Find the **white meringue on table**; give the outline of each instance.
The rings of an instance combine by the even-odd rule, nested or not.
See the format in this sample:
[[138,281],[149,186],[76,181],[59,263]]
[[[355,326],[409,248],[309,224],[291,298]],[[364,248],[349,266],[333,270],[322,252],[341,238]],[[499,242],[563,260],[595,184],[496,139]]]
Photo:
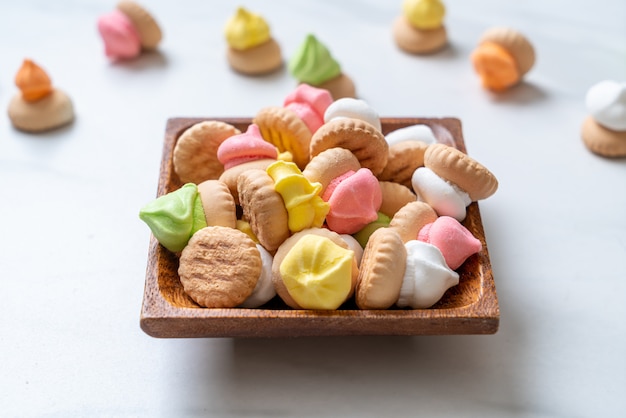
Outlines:
[[609,80],[605,80],[598,83],[591,87],[586,96],[586,106],[588,111],[595,121],[601,125],[612,130],[619,131],[626,131],[626,83]]

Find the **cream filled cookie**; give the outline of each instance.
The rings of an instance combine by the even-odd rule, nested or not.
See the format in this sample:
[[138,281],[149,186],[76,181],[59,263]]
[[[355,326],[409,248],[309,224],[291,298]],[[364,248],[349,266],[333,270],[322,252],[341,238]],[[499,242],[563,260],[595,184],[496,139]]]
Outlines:
[[394,22],[392,28],[393,37],[398,47],[406,52],[413,54],[426,54],[435,52],[441,49],[446,45],[448,40],[446,28],[443,23],[445,12],[445,5],[439,0],[405,0],[403,3],[403,13]]
[[327,47],[320,42],[313,34],[308,34],[303,42],[289,61],[288,66],[290,73],[297,79],[299,83],[305,83],[316,87],[325,89],[329,91],[335,100],[345,97],[356,97],[356,91],[354,83],[350,77],[343,73],[340,65],[333,57]]
[[524,35],[516,30],[504,27],[494,27],[486,31],[482,36],[477,47],[471,55],[471,59],[474,69],[479,76],[484,87],[496,92],[505,90],[519,83],[534,65],[536,58],[534,47]]
[[626,157],[626,83],[606,80],[591,86],[586,96],[586,105],[589,115],[584,121],[581,134],[584,143],[590,151],[605,157]]
[[72,101],[67,94],[53,86],[49,77],[45,71],[31,60],[25,59],[15,78],[15,83],[20,91],[11,100],[8,107],[8,115],[14,127],[23,131],[35,133],[51,130],[68,124],[74,120],[74,109]]
[[282,66],[282,55],[280,46],[271,35],[270,29],[265,19],[259,15],[252,13],[243,7],[239,7],[234,15],[228,21],[224,30],[226,40],[228,44],[227,59],[231,67],[238,72],[248,75],[258,75],[273,72]]

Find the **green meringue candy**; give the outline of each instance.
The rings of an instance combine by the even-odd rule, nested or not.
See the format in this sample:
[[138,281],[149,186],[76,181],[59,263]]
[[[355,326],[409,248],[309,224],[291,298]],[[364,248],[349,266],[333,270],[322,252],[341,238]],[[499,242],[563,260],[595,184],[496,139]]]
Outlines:
[[185,247],[193,234],[199,230],[207,226],[205,215],[197,185],[191,183],[187,183],[177,190],[161,196],[144,206],[140,211],[139,216],[149,227],[156,238],[164,247],[173,252],[179,252]]
[[308,34],[299,48],[289,61],[288,66],[289,71],[299,82],[308,84],[314,86],[318,86],[325,82],[338,76],[341,74],[341,69],[339,64],[331,55],[328,49],[321,43],[312,34]]
[[384,227],[388,227],[391,221],[390,217],[381,212],[378,212],[378,219],[364,226],[361,230],[356,233],[352,235],[359,243],[364,249],[370,237],[377,229]]

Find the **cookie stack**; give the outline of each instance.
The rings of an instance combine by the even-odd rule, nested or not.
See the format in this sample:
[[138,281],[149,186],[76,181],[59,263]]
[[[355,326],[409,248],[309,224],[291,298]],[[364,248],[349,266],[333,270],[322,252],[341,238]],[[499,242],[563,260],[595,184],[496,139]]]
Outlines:
[[[470,202],[489,197],[497,188],[497,180],[489,170],[454,147],[440,142],[427,125],[417,125],[383,135],[379,116],[365,101],[348,98],[333,101],[326,90],[302,84],[285,99],[284,105],[261,108],[244,133],[221,121],[203,121],[185,130],[178,139],[173,154],[173,168],[184,184],[179,190],[161,196],[141,209],[140,216],[163,246],[179,256],[179,278],[186,293],[202,308],[260,307],[277,297],[289,308],[329,310],[356,307],[361,309],[426,308],[433,306],[449,288],[459,283],[458,268],[471,256],[481,251],[482,245],[462,223]],[[399,158],[406,153],[410,159]]]

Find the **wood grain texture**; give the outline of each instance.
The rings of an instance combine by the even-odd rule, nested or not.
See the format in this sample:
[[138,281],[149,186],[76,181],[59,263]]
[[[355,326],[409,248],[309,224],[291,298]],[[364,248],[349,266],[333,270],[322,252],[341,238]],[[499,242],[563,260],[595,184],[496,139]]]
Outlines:
[[[139,326],[150,336],[162,338],[345,336],[368,335],[424,335],[493,334],[498,330],[500,314],[495,285],[478,205],[475,201],[468,208],[464,224],[483,245],[482,251],[470,257],[458,270],[460,277],[459,285],[449,289],[438,303],[429,309],[358,310],[352,301],[334,311],[292,310],[276,297],[263,307],[255,309],[232,308],[226,309],[201,308],[185,294],[177,274],[178,257],[159,244],[153,236],[150,240],[143,302]],[[177,139],[183,131],[195,123],[205,120],[220,120],[233,125],[244,133],[251,122],[249,118],[171,118],[167,123],[158,186],[157,197],[175,190],[182,185],[173,169],[172,152]],[[383,133],[415,124],[422,123],[433,127],[436,135],[451,134],[458,149],[467,153],[462,134],[461,122],[454,118],[382,118]]]

